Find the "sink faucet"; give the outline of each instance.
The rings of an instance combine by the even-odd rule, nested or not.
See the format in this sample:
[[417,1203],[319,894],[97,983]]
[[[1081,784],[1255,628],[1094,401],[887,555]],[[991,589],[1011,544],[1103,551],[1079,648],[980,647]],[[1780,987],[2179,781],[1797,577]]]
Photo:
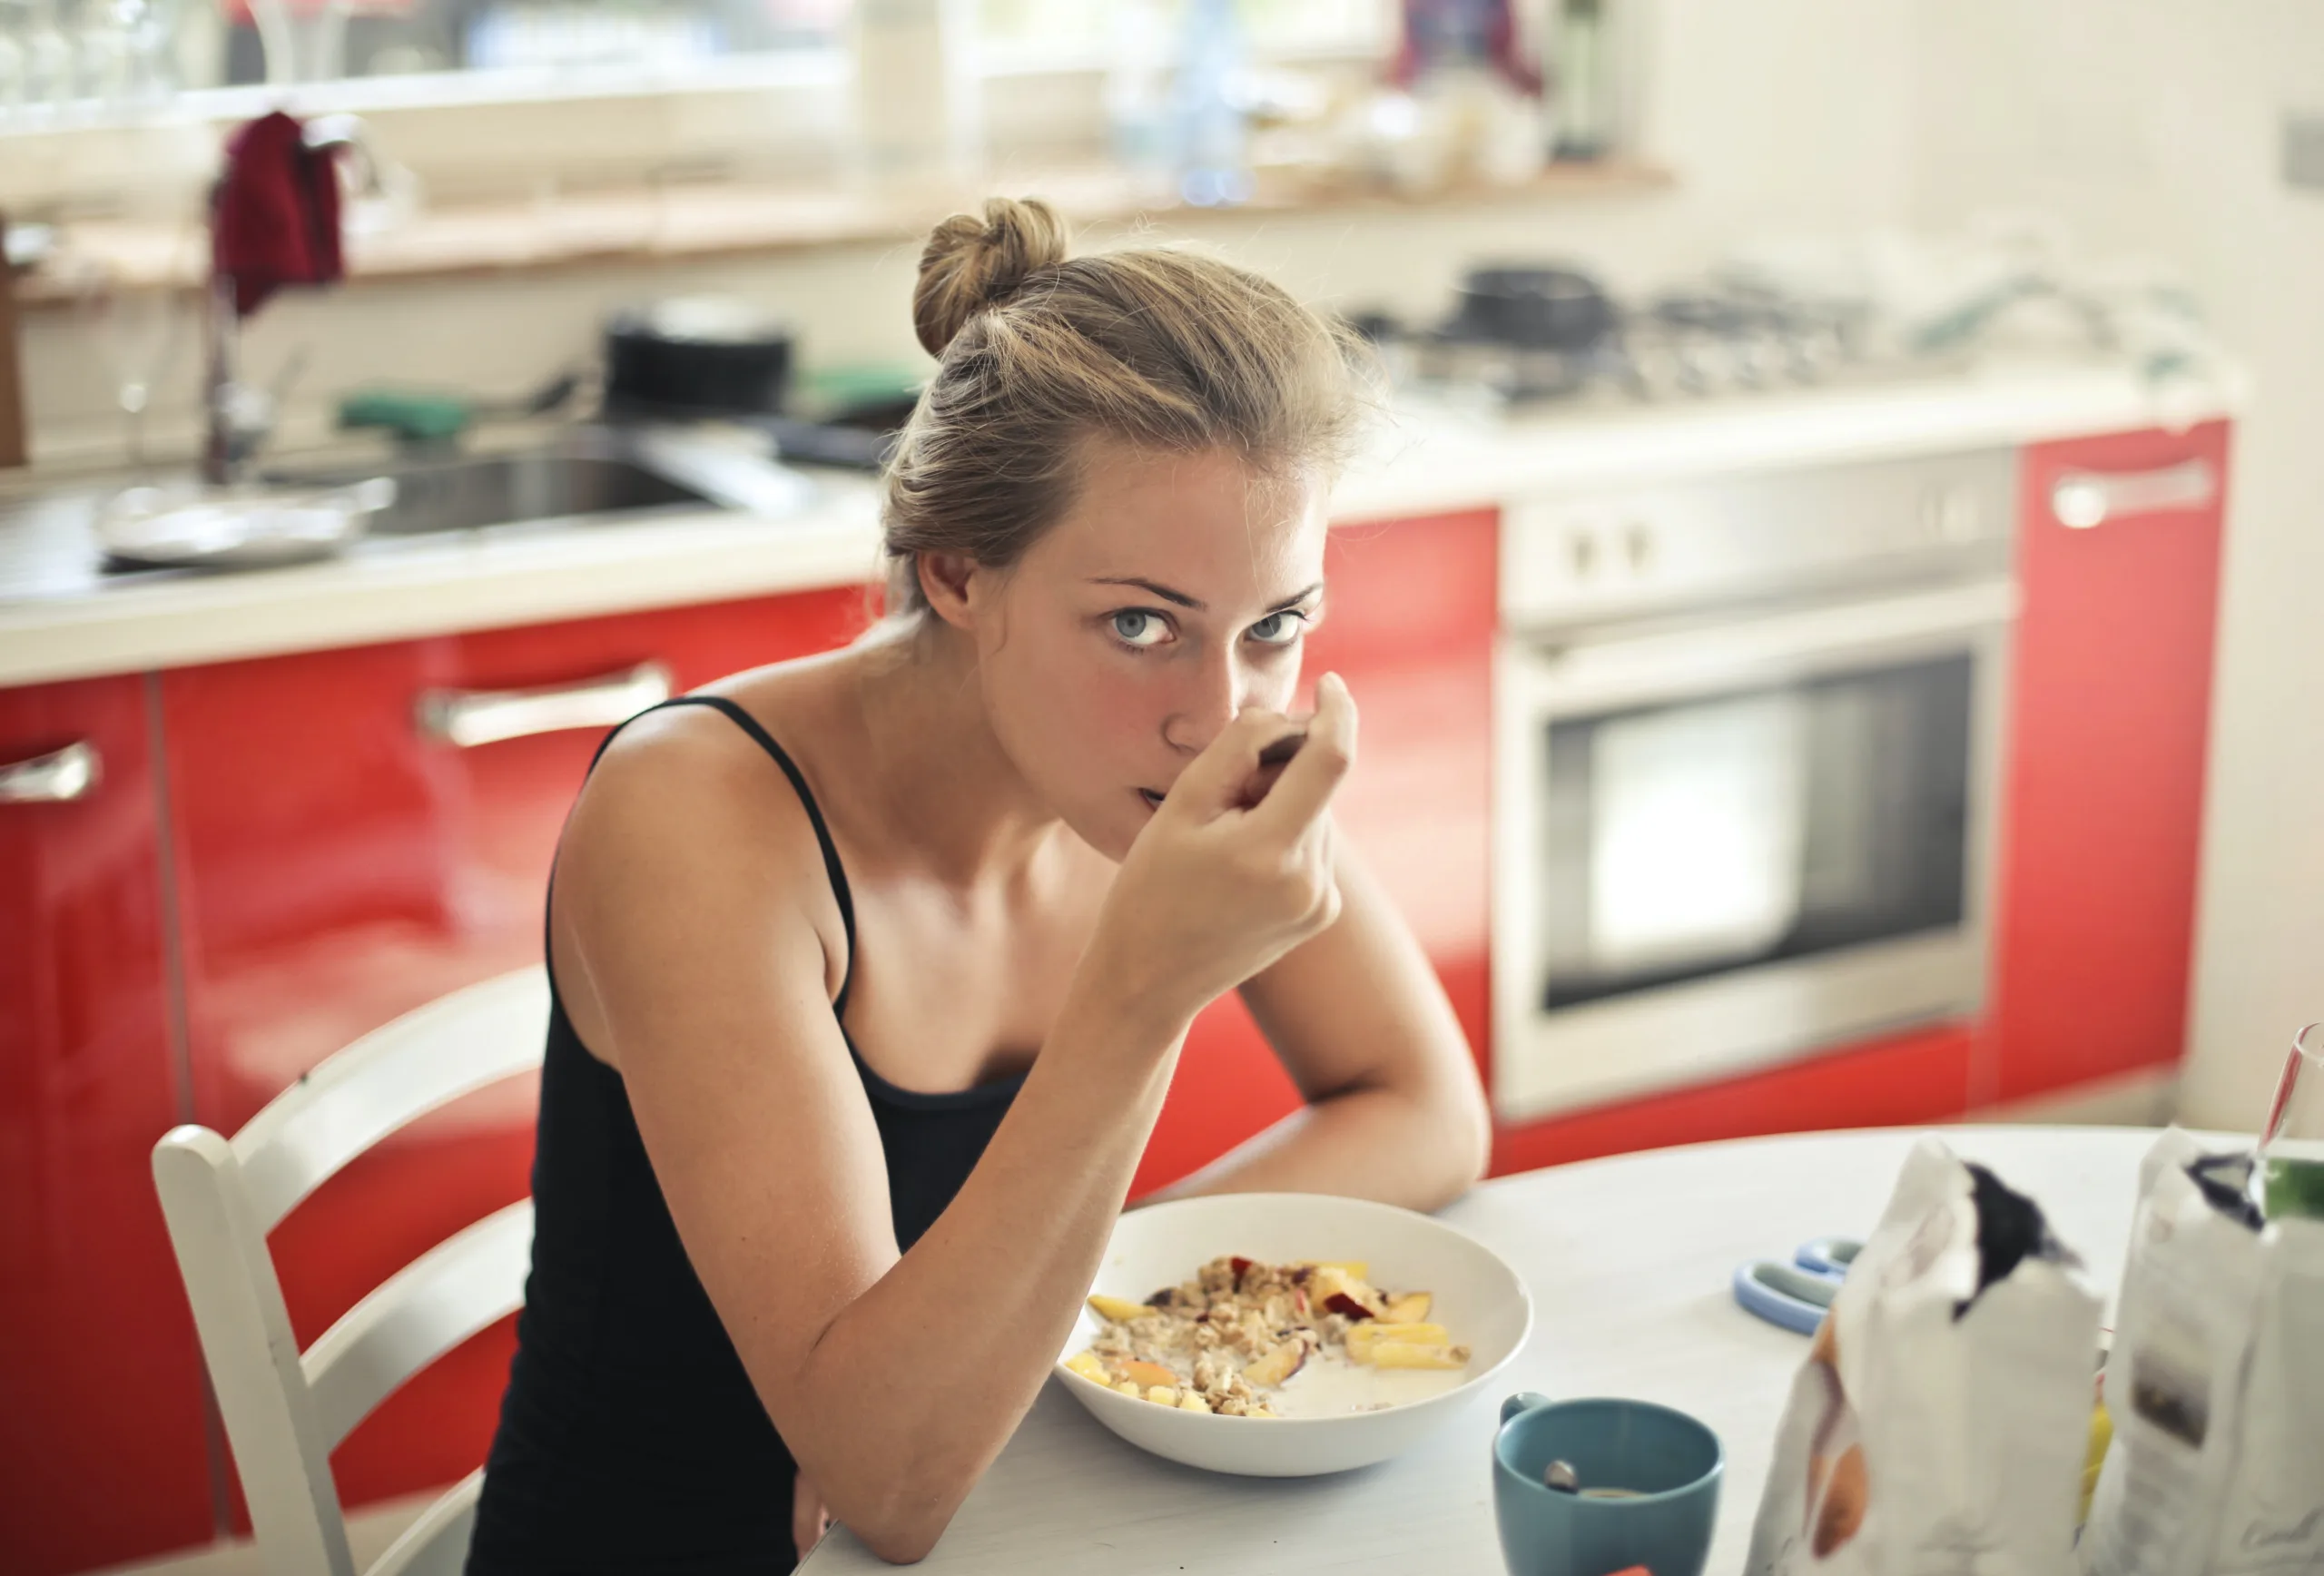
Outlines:
[[[209,282],[206,317],[206,350],[202,400],[205,429],[201,459],[202,478],[213,485],[229,486],[242,478],[247,463],[273,432],[281,392],[304,360],[297,355],[271,390],[241,381],[238,374],[240,315],[232,275],[213,273]],[[359,118],[348,113],[315,117],[301,128],[300,140],[309,152],[345,151],[354,164],[353,195],[378,195],[383,189],[381,168]],[[333,156],[328,165],[336,180],[340,160]]]
[[276,404],[267,390],[241,382],[236,374],[239,343],[238,315],[231,276],[217,274],[210,280],[206,320],[206,353],[202,404],[206,423],[201,467],[203,481],[224,487],[239,481],[248,460],[272,432]]

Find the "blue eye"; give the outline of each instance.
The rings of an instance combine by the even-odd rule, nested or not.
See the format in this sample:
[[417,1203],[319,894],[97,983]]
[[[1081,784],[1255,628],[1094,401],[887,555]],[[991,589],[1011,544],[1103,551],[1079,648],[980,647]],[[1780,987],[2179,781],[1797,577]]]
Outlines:
[[1156,615],[1146,610],[1130,609],[1114,613],[1110,617],[1113,633],[1127,645],[1142,649],[1157,645],[1168,635],[1167,623]]
[[1287,645],[1298,638],[1306,621],[1305,615],[1294,610],[1285,610],[1271,614],[1253,625],[1248,632],[1249,637],[1263,645]]

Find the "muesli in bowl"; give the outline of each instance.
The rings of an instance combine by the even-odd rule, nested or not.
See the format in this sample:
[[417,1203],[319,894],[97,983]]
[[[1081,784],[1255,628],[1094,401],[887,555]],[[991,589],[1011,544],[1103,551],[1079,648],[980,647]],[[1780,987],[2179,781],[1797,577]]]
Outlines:
[[1265,1476],[1312,1475],[1368,1465],[1393,1457],[1472,1405],[1486,1406],[1486,1392],[1531,1335],[1531,1300],[1513,1269],[1483,1245],[1435,1218],[1386,1205],[1318,1194],[1204,1196],[1131,1209],[1118,1218],[1086,1305],[1060,1346],[1059,1384],[1106,1428],[1145,1451],[1206,1470]]
[[[1140,1304],[1097,1294],[1088,1303],[1106,1322],[1088,1348],[1067,1361],[1068,1368],[1128,1396],[1188,1411],[1257,1418],[1277,1418],[1271,1398],[1312,1364],[1369,1367],[1386,1372],[1460,1372],[1470,1363],[1470,1348],[1453,1344],[1444,1326],[1428,1322],[1433,1298],[1426,1290],[1388,1294],[1369,1284],[1365,1261],[1273,1263],[1241,1256],[1220,1256],[1203,1265],[1193,1278],[1157,1291]],[[1374,1408],[1395,1404],[1384,1395],[1367,1404]]]

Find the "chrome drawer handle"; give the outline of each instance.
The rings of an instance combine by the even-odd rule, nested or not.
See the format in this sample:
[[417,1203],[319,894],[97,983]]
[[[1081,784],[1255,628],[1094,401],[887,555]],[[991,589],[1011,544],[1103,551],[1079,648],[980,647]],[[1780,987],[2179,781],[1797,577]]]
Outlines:
[[2128,473],[2065,472],[2052,487],[2051,504],[2057,521],[2069,528],[2087,529],[2123,517],[2166,510],[2206,507],[2218,498],[2218,478],[2211,463],[2197,458],[2174,466],[2149,471]]
[[571,685],[508,691],[430,690],[420,694],[416,706],[419,729],[428,739],[465,749],[514,738],[566,730],[615,725],[673,694],[673,673],[665,664],[648,661],[623,673]]
[[0,803],[52,803],[74,802],[86,797],[103,781],[102,757],[94,746],[82,740],[51,754],[0,767]]

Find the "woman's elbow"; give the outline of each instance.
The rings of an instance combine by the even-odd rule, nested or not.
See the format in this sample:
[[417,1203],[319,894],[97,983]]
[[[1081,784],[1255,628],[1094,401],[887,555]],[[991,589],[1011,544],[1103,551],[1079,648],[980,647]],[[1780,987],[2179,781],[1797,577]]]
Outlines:
[[1462,1080],[1447,1095],[1443,1142],[1448,1190],[1447,1204],[1489,1177],[1492,1160],[1492,1126],[1490,1108],[1480,1084],[1472,1078]]
[[1407,1125],[1404,1150],[1408,1157],[1405,1206],[1429,1213],[1454,1203],[1490,1173],[1492,1133],[1490,1108],[1472,1070],[1466,1076],[1437,1076],[1415,1082],[1401,1093]]
[[924,1535],[917,1530],[852,1530],[861,1542],[880,1560],[891,1565],[918,1564],[931,1551],[941,1532]]
[[916,1564],[927,1557],[940,1538],[950,1520],[949,1512],[940,1519],[922,1512],[866,1516],[861,1522],[841,1519],[852,1533],[875,1557],[891,1565]]
[[889,1492],[878,1494],[871,1504],[861,1506],[853,1516],[834,1508],[834,1518],[843,1524],[878,1558],[889,1564],[915,1564],[926,1558],[937,1544],[966,1494],[966,1490],[935,1498],[904,1489],[901,1483]]
[[1489,1124],[1474,1144],[1472,1153],[1467,1157],[1461,1170],[1455,1197],[1462,1195],[1490,1177],[1492,1166],[1492,1148]]

